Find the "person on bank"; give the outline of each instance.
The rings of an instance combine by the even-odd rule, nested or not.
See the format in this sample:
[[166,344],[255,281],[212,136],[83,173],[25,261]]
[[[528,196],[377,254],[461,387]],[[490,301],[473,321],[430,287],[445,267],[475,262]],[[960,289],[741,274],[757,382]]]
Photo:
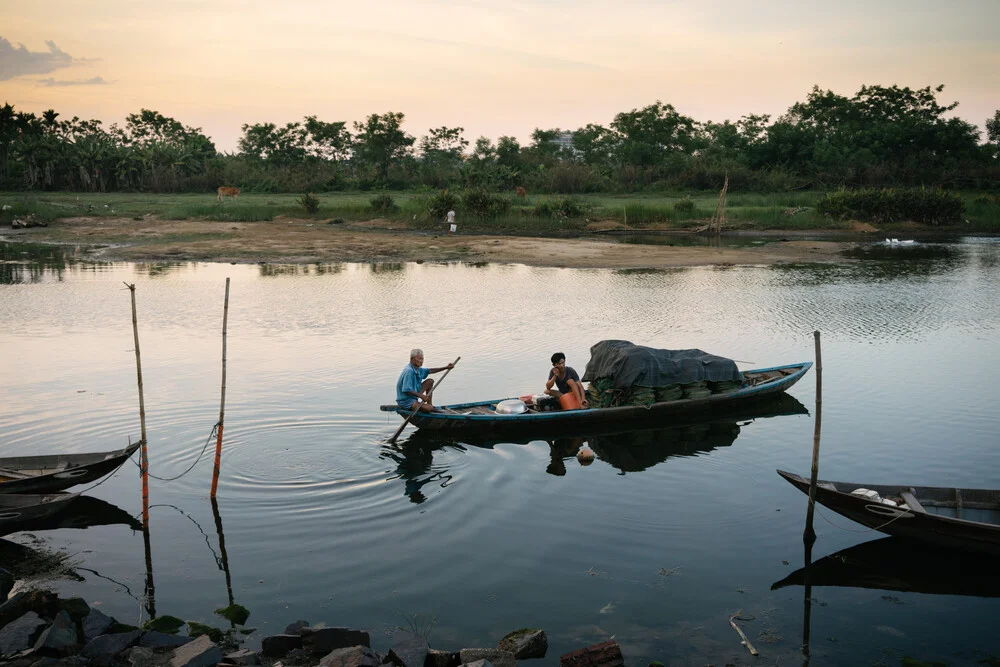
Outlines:
[[428,375],[451,369],[455,365],[450,363],[446,366],[428,369],[423,367],[424,355],[422,349],[413,349],[410,353],[410,361],[403,369],[397,381],[396,389],[397,393],[397,405],[405,409],[411,409],[420,401],[419,411],[430,412],[435,410],[432,401],[431,390],[433,386],[433,380],[429,379]]
[[589,407],[579,375],[572,367],[567,367],[565,354],[558,352],[551,356],[552,367],[546,386],[545,393],[559,399],[563,394],[574,393],[583,409]]

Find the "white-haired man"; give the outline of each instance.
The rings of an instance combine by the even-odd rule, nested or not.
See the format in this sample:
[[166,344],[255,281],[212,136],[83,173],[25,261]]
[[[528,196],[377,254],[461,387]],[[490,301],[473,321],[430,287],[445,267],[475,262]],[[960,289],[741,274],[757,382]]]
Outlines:
[[400,374],[396,387],[397,395],[396,399],[399,406],[405,409],[411,409],[420,401],[420,411],[430,412],[434,410],[431,392],[433,381],[427,376],[455,367],[451,363],[446,366],[428,369],[423,367],[424,355],[422,349],[413,349],[410,353],[410,360]]

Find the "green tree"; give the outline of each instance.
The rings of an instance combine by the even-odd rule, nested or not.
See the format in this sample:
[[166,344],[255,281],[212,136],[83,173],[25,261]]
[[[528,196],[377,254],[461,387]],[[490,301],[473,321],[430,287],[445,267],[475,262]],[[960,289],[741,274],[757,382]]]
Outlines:
[[377,176],[383,180],[387,180],[390,165],[408,156],[415,141],[413,137],[402,130],[404,114],[400,112],[388,112],[382,115],[372,114],[362,123],[354,122],[355,136],[355,156],[360,162],[373,168]]
[[344,161],[350,157],[352,138],[350,132],[346,128],[346,122],[327,122],[321,121],[315,116],[308,116],[303,120],[307,139],[306,151],[309,156],[328,161]]
[[643,108],[617,114],[611,124],[612,131],[617,135],[616,148],[620,163],[628,165],[645,166],[661,165],[670,154],[690,155],[699,147],[698,124],[691,118],[678,113],[672,105],[658,102]]

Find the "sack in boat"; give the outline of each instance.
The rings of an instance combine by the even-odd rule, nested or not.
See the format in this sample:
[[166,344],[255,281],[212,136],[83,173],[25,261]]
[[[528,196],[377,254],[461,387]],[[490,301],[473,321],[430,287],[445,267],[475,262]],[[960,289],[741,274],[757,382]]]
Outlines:
[[633,386],[627,393],[625,399],[625,404],[634,406],[637,405],[649,405],[656,402],[655,388],[651,387],[637,386]]
[[724,393],[737,390],[742,386],[742,382],[730,381],[724,381],[716,382],[708,381],[708,388],[714,393]]
[[706,398],[712,394],[712,390],[707,387],[707,382],[696,382],[683,385],[683,397],[686,399],[699,399]]
[[656,402],[665,402],[683,399],[683,391],[681,385],[676,384],[655,388],[655,396]]

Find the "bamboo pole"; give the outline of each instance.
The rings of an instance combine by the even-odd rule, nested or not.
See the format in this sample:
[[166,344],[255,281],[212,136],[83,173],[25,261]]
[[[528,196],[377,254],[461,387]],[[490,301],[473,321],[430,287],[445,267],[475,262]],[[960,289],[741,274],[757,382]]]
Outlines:
[[220,471],[223,434],[226,384],[226,352],[227,330],[230,284],[230,278],[226,277],[222,339],[222,371],[220,411],[218,425],[214,469],[210,497],[215,500]]
[[234,598],[232,588],[232,584],[228,561],[221,515],[218,504],[217,499],[213,497],[210,500],[215,521],[220,550],[220,565],[224,572],[226,584],[229,606],[234,605]]
[[140,470],[142,482],[142,513],[144,526],[148,529],[149,515],[148,457],[142,374],[141,369],[141,361],[137,322],[137,313],[135,291],[135,284],[124,283],[130,289],[133,332],[134,336],[134,347],[136,359],[137,378],[139,402],[141,435],[140,456]]
[[146,573],[144,591],[144,598],[146,610],[151,619],[156,617],[155,596],[155,587],[153,575],[150,535],[148,520],[148,515],[143,528],[143,534],[144,550]]
[[803,539],[806,544],[811,545],[817,538],[813,528],[813,522],[818,473],[818,462],[820,447],[822,392],[822,366],[820,336],[820,331],[814,331],[816,366],[816,410],[810,484],[806,524]]

